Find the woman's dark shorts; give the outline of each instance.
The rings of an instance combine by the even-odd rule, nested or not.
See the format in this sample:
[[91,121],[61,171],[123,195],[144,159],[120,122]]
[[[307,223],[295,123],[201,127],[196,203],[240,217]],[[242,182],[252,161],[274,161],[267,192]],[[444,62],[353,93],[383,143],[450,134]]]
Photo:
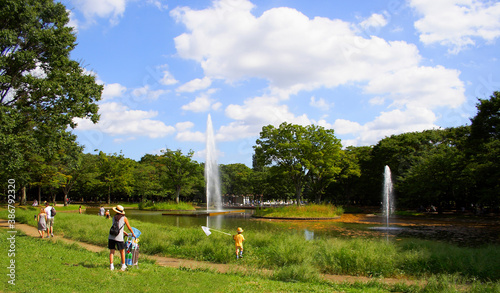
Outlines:
[[108,239],[108,248],[111,249],[115,249],[115,246],[118,250],[122,250],[125,249],[125,243],[122,241],[117,241],[110,239]]

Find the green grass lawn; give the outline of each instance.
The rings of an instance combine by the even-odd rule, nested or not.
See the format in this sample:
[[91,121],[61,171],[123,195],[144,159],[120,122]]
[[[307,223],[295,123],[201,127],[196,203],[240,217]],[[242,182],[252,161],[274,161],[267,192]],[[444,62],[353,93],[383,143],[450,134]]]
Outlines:
[[340,216],[342,215],[344,211],[342,207],[338,207],[333,205],[328,205],[308,204],[310,205],[298,206],[294,206],[296,205],[282,207],[270,208],[259,208],[255,210],[255,215],[261,217],[270,217],[293,218],[328,218]]
[[[357,284],[336,284],[325,282],[282,282],[251,274],[223,274],[205,270],[178,269],[159,266],[141,257],[139,268],[133,267],[124,272],[118,270],[110,271],[108,267],[108,252],[94,253],[81,248],[77,245],[68,245],[61,242],[53,242],[43,239],[29,237],[17,232],[15,243],[16,248],[15,261],[15,284],[7,283],[9,279],[4,273],[1,292],[118,292],[122,291],[131,292],[281,292],[389,292],[395,288],[374,282],[365,285]],[[0,229],[0,247],[9,247],[7,229]],[[4,271],[9,264],[10,258],[2,257],[1,265]],[[412,287],[406,287],[409,291],[414,292]]]
[[[383,292],[390,289],[400,292],[454,292],[451,288],[456,285],[466,285],[473,292],[500,292],[500,263],[494,260],[500,259],[500,250],[498,246],[488,246],[476,248],[460,247],[444,243],[412,239],[395,242],[389,242],[371,239],[350,239],[329,238],[306,241],[301,233],[286,232],[278,231],[245,231],[245,257],[237,263],[248,267],[251,272],[264,268],[274,270],[270,279],[258,276],[250,276],[249,279],[260,278],[271,285],[275,281],[280,281],[277,286],[291,286],[296,283],[306,287],[323,288],[317,290],[342,291],[347,289],[332,289],[331,285],[320,282],[319,273],[358,275],[384,277],[426,278],[431,280],[427,290],[404,286],[388,288],[380,285],[360,285],[363,290],[351,292]],[[214,233],[208,238],[201,229],[170,227],[133,220],[130,224],[142,231],[141,240],[141,254],[155,254],[221,263],[235,263],[232,238],[220,233]],[[56,234],[105,247],[111,221],[92,215],[68,213],[61,213],[56,216],[55,230]],[[46,244],[43,240],[20,237],[19,252],[36,255],[43,254],[49,259],[56,258],[61,264],[58,270],[90,268],[107,271],[107,253],[100,255],[92,262],[78,261],[76,266],[70,262],[61,260],[69,257],[66,252],[42,252]],[[199,273],[208,274],[213,278],[227,278],[234,282],[253,286],[250,281],[235,279],[249,276],[215,274],[210,272],[175,271],[171,274]],[[37,211],[18,208],[16,212],[16,220],[35,226],[34,216]],[[251,287],[253,291],[281,291],[274,287],[262,289]],[[150,265],[152,279],[156,270],[171,270]],[[216,291],[221,292],[230,291],[229,287],[210,287]],[[39,247],[31,247],[22,241],[33,242]],[[0,210],[0,217],[6,218],[8,213]],[[142,264],[140,271],[126,273],[142,275]],[[293,287],[290,291],[314,291],[299,289]],[[348,285],[349,290],[356,290],[356,285]],[[28,257],[28,263],[39,261]],[[30,270],[29,274],[36,274],[37,270]],[[93,274],[85,277],[92,281]],[[199,290],[190,286],[193,293]],[[7,241],[3,235],[0,243]],[[148,268],[148,263],[144,263],[144,270]],[[164,282],[159,276],[157,282]],[[180,282],[178,286],[187,286]],[[6,243],[0,247],[7,247]],[[147,274],[143,276],[147,280]]]
[[146,201],[138,204],[138,208],[142,210],[156,210],[177,211],[181,211],[185,210],[189,211],[193,211],[196,209],[195,208],[192,203],[188,202],[181,202],[177,203],[173,201],[162,202],[158,202],[154,203],[151,201]]

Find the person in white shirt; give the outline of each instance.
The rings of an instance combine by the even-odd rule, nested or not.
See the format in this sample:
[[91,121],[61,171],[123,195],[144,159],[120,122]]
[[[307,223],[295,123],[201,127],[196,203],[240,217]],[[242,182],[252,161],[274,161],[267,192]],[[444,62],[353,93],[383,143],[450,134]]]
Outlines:
[[52,206],[50,206],[48,202],[45,202],[45,212],[47,215],[47,237],[45,238],[49,238],[50,236],[54,237],[53,230],[54,221],[54,217],[52,214]]

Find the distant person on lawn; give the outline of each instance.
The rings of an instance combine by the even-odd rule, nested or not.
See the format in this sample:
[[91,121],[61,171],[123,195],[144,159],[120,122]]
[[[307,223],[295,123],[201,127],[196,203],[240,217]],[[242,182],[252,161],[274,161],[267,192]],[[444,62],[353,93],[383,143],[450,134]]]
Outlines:
[[46,227],[47,221],[47,215],[43,207],[42,209],[41,207],[40,212],[37,216],[38,227],[38,231],[41,239],[42,238],[43,238],[45,231],[47,231],[47,225]]
[[124,208],[120,205],[116,205],[118,206],[112,208],[116,213],[113,219],[113,226],[117,221],[119,229],[119,233],[116,235],[112,235],[110,228],[110,233],[108,239],[108,247],[110,250],[109,261],[110,259],[110,270],[114,270],[114,254],[116,248],[120,251],[121,259],[121,270],[125,271],[127,267],[125,263],[125,252],[124,233],[127,237],[129,234],[124,231],[125,224],[129,230],[132,234],[134,238],[135,237],[134,233],[125,214]]
[[52,206],[50,206],[48,202],[45,201],[45,212],[47,215],[47,238],[51,237],[50,236],[54,237],[53,231],[54,221],[54,217],[52,214]]
[[235,240],[236,251],[236,255],[237,259],[238,259],[243,257],[243,242],[245,239],[243,235],[242,236],[243,230],[241,227],[237,228],[237,235],[233,235],[233,239]]

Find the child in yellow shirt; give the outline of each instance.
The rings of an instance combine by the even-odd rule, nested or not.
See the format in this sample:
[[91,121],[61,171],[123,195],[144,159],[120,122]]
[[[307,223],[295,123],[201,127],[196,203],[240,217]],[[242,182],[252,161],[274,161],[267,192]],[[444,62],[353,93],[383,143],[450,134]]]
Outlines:
[[243,250],[243,242],[245,239],[243,235],[241,234],[243,231],[243,229],[239,227],[238,229],[237,227],[237,235],[233,235],[233,239],[235,240],[236,252],[237,259],[242,258]]

